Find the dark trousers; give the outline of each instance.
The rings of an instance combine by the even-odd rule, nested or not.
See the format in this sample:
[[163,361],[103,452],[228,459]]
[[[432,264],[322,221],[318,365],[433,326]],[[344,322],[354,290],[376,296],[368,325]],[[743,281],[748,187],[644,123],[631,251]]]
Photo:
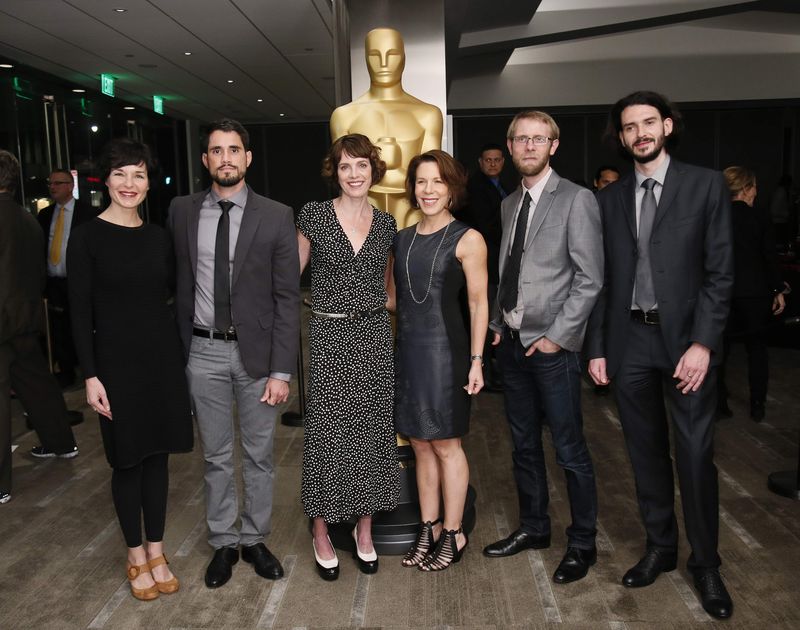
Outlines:
[[682,394],[676,387],[677,381],[672,376],[675,367],[667,354],[660,327],[632,321],[626,350],[619,370],[614,377],[615,391],[621,421],[634,474],[640,512],[646,531],[648,547],[677,552],[678,530],[674,507],[674,483],[665,400],[669,406],[675,442],[675,456],[687,537],[692,549],[688,567],[719,567],[718,542],[718,491],[717,470],[713,461],[714,416],[716,403],[716,368],[710,369],[699,391]]
[[136,466],[123,469],[114,469],[112,475],[112,495],[115,508],[127,547],[137,547],[142,544],[141,523],[143,518],[146,538],[150,542],[159,542],[163,540],[165,524],[169,481],[168,464],[168,453],[149,456]]
[[46,296],[48,300],[48,315],[50,322],[51,339],[53,359],[58,365],[60,373],[67,378],[74,378],[75,368],[77,361],[77,357],[72,337],[68,292],[67,278],[47,277]]
[[519,499],[520,525],[522,531],[536,535],[550,535],[550,519],[548,515],[549,494],[542,440],[542,427],[545,422],[549,425],[557,462],[565,472],[571,511],[572,522],[566,529],[568,545],[589,550],[595,545],[597,511],[596,485],[592,462],[583,436],[581,406],[581,367],[577,353],[562,350],[553,354],[538,352],[529,357],[525,356],[525,349],[517,339],[512,339],[506,332],[497,351],[503,375],[506,411],[513,443],[513,467]]
[[37,335],[29,334],[15,337],[0,345],[0,490],[9,492],[11,488],[11,409],[9,391],[13,388],[22,404],[43,447],[56,453],[70,452],[76,444],[67,417],[67,411],[61,390],[50,372]]
[[725,381],[727,364],[732,342],[739,340],[743,341],[747,357],[750,402],[765,403],[769,377],[768,370],[767,332],[771,313],[772,297],[768,297],[734,298],[731,304],[731,310],[724,338],[723,362],[719,370],[718,384],[720,401],[727,399],[728,391]]

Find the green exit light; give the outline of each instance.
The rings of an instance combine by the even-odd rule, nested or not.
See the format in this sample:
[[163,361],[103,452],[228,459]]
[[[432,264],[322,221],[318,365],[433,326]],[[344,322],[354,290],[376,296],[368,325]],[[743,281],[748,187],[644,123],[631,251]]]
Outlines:
[[153,97],[153,107],[155,112],[164,115],[163,104],[163,97],[155,95]]
[[101,92],[106,95],[113,97],[115,96],[115,80],[113,76],[108,74],[101,74]]

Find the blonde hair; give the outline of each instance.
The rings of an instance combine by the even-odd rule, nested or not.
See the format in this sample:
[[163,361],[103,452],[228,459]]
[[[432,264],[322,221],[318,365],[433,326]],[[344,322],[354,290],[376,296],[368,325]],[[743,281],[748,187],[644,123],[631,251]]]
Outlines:
[[734,198],[744,191],[756,185],[756,177],[754,172],[746,167],[738,166],[729,166],[722,171],[732,198]]
[[536,120],[550,126],[550,136],[553,141],[559,139],[560,133],[559,127],[553,118],[545,112],[537,110],[526,110],[516,114],[509,125],[507,133],[507,139],[513,138],[516,132],[516,126],[519,120],[526,119]]

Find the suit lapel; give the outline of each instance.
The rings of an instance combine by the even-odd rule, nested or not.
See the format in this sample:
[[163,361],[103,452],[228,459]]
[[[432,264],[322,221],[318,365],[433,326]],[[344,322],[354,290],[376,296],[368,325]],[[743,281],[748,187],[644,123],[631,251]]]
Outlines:
[[560,179],[556,172],[553,170],[540,196],[539,200],[534,209],[527,235],[524,248],[526,252],[531,246],[535,237],[551,208]]
[[679,172],[681,167],[675,160],[671,160],[665,177],[664,184],[654,220],[653,229],[656,229],[658,225],[663,218],[676,197],[679,187],[681,179]]
[[623,213],[632,237],[635,242],[638,238],[638,232],[636,223],[635,208],[635,185],[636,181],[635,174],[631,172],[620,184],[618,193],[622,198],[622,203]]
[[191,200],[192,205],[189,211],[187,223],[187,235],[192,274],[196,274],[198,258],[198,235],[200,212],[203,201],[208,193],[208,188],[206,190],[194,196]]
[[258,228],[263,212],[258,211],[262,209],[253,192],[248,185],[248,195],[242,218],[239,232],[235,249],[232,280],[231,287],[235,286],[244,261]]
[[520,186],[509,195],[502,201],[501,208],[502,231],[500,248],[499,267],[499,273],[501,278],[508,256],[510,242],[513,237],[512,231],[514,215],[519,204],[522,190]]

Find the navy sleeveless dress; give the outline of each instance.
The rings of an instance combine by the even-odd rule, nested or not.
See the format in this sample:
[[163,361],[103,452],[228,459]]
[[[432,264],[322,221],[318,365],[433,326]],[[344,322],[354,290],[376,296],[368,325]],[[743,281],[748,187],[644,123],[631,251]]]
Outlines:
[[[429,235],[415,235],[416,226],[399,231],[394,240],[394,274],[397,296],[397,327],[395,361],[395,429],[406,436],[429,440],[464,436],[469,430],[470,397],[463,388],[467,383],[470,361],[469,335],[461,313],[459,294],[466,284],[463,270],[455,254],[457,243],[470,227],[459,221],[452,221],[449,226]],[[413,296],[409,289],[409,278]]]

